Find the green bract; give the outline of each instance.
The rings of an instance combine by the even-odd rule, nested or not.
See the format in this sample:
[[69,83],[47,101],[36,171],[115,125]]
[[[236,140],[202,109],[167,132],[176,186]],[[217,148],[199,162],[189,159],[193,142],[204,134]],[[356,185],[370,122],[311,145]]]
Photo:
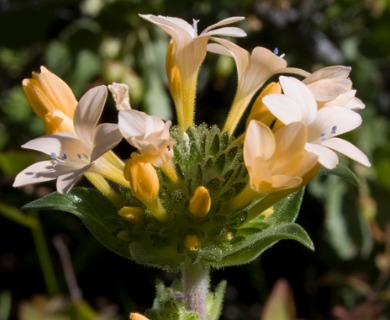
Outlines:
[[[53,209],[73,213],[81,219],[96,238],[108,248],[118,254],[142,264],[170,270],[179,270],[184,260],[190,258],[194,263],[199,262],[216,268],[246,263],[254,259],[263,251],[281,239],[297,240],[312,250],[313,246],[309,237],[302,227],[294,223],[302,201],[303,189],[286,197],[274,204],[269,198],[262,195],[243,207],[233,211],[229,207],[229,201],[239,193],[248,183],[247,171],[242,158],[242,145],[226,133],[221,131],[215,126],[200,125],[196,127],[191,127],[184,133],[177,128],[173,128],[171,133],[176,142],[174,149],[174,163],[178,178],[175,184],[159,170],[160,189],[159,194],[160,200],[167,212],[167,218],[164,222],[157,220],[142,203],[133,197],[128,190],[123,191],[123,206],[136,206],[144,209],[144,222],[132,223],[121,218],[118,214],[118,209],[96,190],[88,188],[75,188],[66,195],[54,193],[32,202],[24,207],[30,209]],[[188,211],[189,202],[194,192],[200,185],[207,188],[211,197],[211,209],[205,217],[195,217]],[[199,247],[192,251],[185,246],[184,240],[187,235],[195,236],[199,241]],[[272,204],[274,213],[269,216],[260,214]]]

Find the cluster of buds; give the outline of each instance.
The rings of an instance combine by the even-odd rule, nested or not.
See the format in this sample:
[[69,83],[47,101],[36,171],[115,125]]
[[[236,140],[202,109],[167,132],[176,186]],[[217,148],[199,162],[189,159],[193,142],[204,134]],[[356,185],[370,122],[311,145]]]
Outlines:
[[[244,256],[237,253],[246,250],[245,240],[247,235],[264,230],[274,223],[271,218],[278,210],[278,201],[301,189],[314,178],[321,168],[334,169],[339,163],[337,152],[345,155],[363,165],[370,166],[368,159],[357,147],[337,136],[357,128],[363,121],[357,111],[365,106],[356,96],[349,76],[350,68],[343,66],[326,67],[313,73],[288,66],[284,58],[263,47],[255,47],[251,53],[223,37],[242,37],[246,34],[241,28],[228,26],[243,19],[239,17],[228,18],[213,25],[198,34],[196,21],[191,25],[181,19],[150,15],[140,15],[168,33],[172,38],[168,46],[166,65],[169,87],[175,106],[178,122],[174,127],[170,122],[131,108],[127,85],[114,83],[107,87],[103,85],[88,90],[78,103],[67,84],[44,67],[30,79],[23,80],[23,87],[28,100],[36,113],[45,122],[47,135],[32,140],[21,147],[46,153],[50,159],[33,164],[17,175],[13,186],[20,186],[53,180],[57,180],[57,192],[67,194],[83,175],[114,205],[122,222],[116,227],[118,236],[129,249],[129,257],[141,263],[176,270],[186,257],[218,267],[248,261],[259,254],[248,249]],[[237,90],[223,128],[194,123],[195,99],[199,69],[208,52],[231,56],[236,62],[238,78]],[[118,114],[118,124],[98,124],[109,92],[111,92]],[[112,150],[123,138],[135,149],[125,161],[120,160]],[[245,131],[235,136],[240,121],[246,121]],[[250,109],[247,119],[241,118]]]

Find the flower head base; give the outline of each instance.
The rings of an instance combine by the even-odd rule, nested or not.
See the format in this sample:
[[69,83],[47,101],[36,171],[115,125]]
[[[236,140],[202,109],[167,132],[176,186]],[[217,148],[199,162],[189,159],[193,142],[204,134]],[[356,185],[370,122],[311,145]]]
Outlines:
[[74,133],[73,122],[74,113],[77,105],[77,101],[68,85],[61,79],[52,73],[46,68],[42,66],[40,74],[33,72],[31,79],[23,79],[23,89],[28,101],[35,112],[45,123],[46,132],[49,134],[53,133],[64,132]]

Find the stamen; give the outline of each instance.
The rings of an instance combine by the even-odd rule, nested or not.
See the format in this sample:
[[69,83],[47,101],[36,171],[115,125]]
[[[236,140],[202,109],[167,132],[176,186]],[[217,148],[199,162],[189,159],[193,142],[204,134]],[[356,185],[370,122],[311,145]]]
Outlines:
[[337,127],[335,124],[331,129],[331,134],[336,134]]
[[193,23],[194,35],[192,36],[196,37],[198,33],[198,24],[199,20],[197,20],[193,19]]
[[80,160],[82,158],[80,154],[78,152],[77,156]]
[[53,152],[51,153],[50,154],[51,159],[56,159],[57,157],[57,155]]
[[275,47],[273,51],[273,53],[281,58],[284,58],[285,57],[285,53],[279,55],[279,48]]
[[67,159],[67,157],[66,153],[63,153],[61,157],[62,161],[63,160]]

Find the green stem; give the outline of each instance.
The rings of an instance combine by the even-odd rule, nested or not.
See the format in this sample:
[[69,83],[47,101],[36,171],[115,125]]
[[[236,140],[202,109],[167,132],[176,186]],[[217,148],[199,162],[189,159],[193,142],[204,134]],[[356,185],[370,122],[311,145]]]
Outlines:
[[182,270],[182,279],[184,294],[185,302],[187,310],[190,310],[198,313],[200,320],[207,320],[207,306],[206,302],[207,296],[209,289],[209,266],[199,263],[193,263],[187,258],[183,265]]
[[53,296],[58,293],[58,286],[55,274],[49,252],[40,222],[38,214],[35,211],[31,213],[37,223],[37,228],[31,228],[32,233],[39,260],[42,270],[43,275],[47,290],[49,296]]

